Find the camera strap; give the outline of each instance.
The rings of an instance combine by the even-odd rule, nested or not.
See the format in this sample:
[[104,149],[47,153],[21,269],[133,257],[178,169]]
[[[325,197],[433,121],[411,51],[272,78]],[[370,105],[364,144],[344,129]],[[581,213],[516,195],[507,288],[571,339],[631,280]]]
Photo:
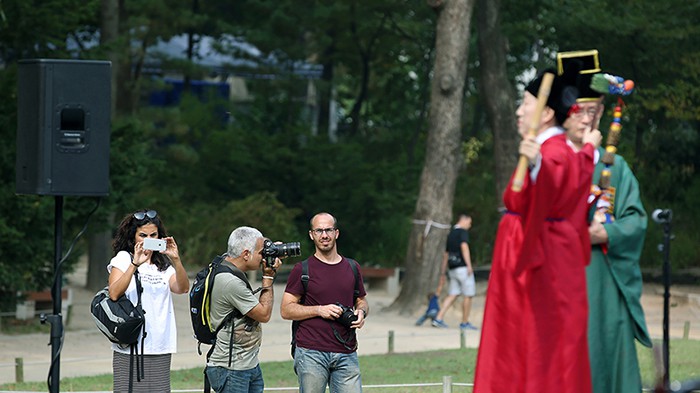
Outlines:
[[356,339],[354,346],[350,347],[348,344],[355,338],[356,334],[354,328],[349,329],[349,333],[347,339],[344,339],[341,335],[335,328],[333,325],[334,321],[326,320],[330,325],[335,337],[347,350],[352,351],[357,350],[358,344]]

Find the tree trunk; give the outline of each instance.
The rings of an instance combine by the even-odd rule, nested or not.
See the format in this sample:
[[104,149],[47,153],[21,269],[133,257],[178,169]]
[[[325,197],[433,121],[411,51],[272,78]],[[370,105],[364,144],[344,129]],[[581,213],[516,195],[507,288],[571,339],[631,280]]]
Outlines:
[[112,234],[111,229],[94,234],[89,237],[88,264],[88,268],[86,284],[86,288],[96,292],[101,289],[108,283],[108,275],[107,266],[112,256],[111,247]]
[[473,5],[473,0],[450,0],[442,2],[430,0],[437,12],[436,38],[434,74],[431,86],[431,101],[426,155],[407,253],[405,266],[406,272],[401,291],[393,305],[403,314],[412,314],[425,303],[427,293],[434,291],[447,235],[450,228],[456,182],[460,165],[462,161],[460,153],[462,105],[466,75],[470,21]]
[[362,74],[360,84],[360,90],[349,115],[352,120],[349,130],[349,134],[352,136],[356,136],[359,130],[361,118],[361,110],[367,98],[368,94],[370,67],[369,55],[363,53],[360,57],[362,68]]
[[480,92],[485,102],[490,125],[493,132],[496,193],[500,206],[502,206],[502,195],[509,181],[512,172],[516,166],[518,138],[516,127],[515,106],[513,90],[508,78],[506,66],[506,42],[500,30],[500,0],[478,0],[476,11],[481,87]]

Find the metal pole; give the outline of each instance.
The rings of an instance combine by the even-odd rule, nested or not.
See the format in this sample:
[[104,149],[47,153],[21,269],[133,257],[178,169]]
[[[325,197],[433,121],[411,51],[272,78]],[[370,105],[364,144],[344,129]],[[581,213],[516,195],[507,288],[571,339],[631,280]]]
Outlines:
[[55,244],[54,250],[55,254],[54,263],[55,280],[52,287],[53,309],[53,314],[48,316],[41,314],[41,323],[49,322],[51,326],[50,342],[51,346],[51,362],[49,372],[49,393],[59,393],[60,375],[60,351],[63,334],[63,327],[61,311],[62,307],[62,275],[61,271],[62,239],[62,224],[63,196],[55,196]]
[[665,222],[663,227],[664,231],[663,256],[663,271],[664,293],[664,304],[663,327],[663,359],[664,367],[663,384],[665,388],[669,388],[670,376],[670,366],[669,343],[670,342],[669,333],[670,287],[671,283],[670,249],[671,229],[670,219]]
[[664,294],[663,334],[663,351],[662,355],[664,367],[662,381],[664,389],[669,389],[670,371],[669,330],[670,291],[671,279],[670,250],[670,242],[673,237],[671,230],[671,226],[673,214],[672,209],[655,209],[650,217],[657,223],[662,225],[664,234],[663,243],[658,245],[659,250],[663,256],[663,272]]

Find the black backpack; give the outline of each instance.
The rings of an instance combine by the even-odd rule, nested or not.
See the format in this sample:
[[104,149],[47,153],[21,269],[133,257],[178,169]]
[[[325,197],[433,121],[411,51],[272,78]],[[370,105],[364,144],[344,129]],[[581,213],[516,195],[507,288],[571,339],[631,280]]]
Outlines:
[[91,303],[91,315],[97,327],[111,342],[122,345],[128,345],[130,349],[130,364],[129,391],[133,390],[132,386],[134,359],[136,360],[137,380],[139,381],[144,377],[143,351],[139,360],[137,343],[140,333],[142,352],[146,335],[145,324],[145,312],[142,307],[141,296],[143,289],[137,269],[134,273],[138,297],[136,307],[124,294],[115,301],[110,300],[108,286],[97,292]]
[[[308,259],[306,259],[301,262],[302,266],[301,280],[304,291],[301,297],[299,304],[304,304],[306,292],[308,291],[309,274],[308,263]],[[354,275],[355,281],[353,300],[353,306],[360,293],[359,287],[360,281],[359,273],[356,260],[346,258],[350,265]],[[296,332],[301,321],[294,320],[291,327],[292,331],[291,338],[292,336],[291,345],[291,355],[294,359],[296,346]]]
[[[194,280],[189,293],[190,316],[194,333],[194,337],[198,342],[198,354],[202,355],[201,344],[212,345],[206,355],[207,363],[212,353],[217,335],[222,328],[235,319],[243,317],[242,313],[234,308],[222,321],[220,325],[215,329],[211,326],[211,295],[215,277],[221,273],[228,273],[233,274],[244,282],[247,287],[253,294],[257,293],[260,289],[253,291],[249,282],[244,272],[234,266],[227,264],[222,264],[226,254],[214,258],[210,264],[198,272]],[[234,339],[233,334],[233,329],[231,329],[231,337],[229,341],[229,358],[228,362],[229,368],[232,362],[233,344]],[[205,371],[205,380],[204,391],[209,392],[210,387],[208,379]]]

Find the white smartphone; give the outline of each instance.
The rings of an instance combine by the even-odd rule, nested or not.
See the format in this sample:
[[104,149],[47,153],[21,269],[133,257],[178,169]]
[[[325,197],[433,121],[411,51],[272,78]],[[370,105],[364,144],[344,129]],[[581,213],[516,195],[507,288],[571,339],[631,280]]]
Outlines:
[[161,251],[165,251],[166,249],[166,240],[164,239],[152,238],[145,238],[143,242],[143,248],[147,250]]

